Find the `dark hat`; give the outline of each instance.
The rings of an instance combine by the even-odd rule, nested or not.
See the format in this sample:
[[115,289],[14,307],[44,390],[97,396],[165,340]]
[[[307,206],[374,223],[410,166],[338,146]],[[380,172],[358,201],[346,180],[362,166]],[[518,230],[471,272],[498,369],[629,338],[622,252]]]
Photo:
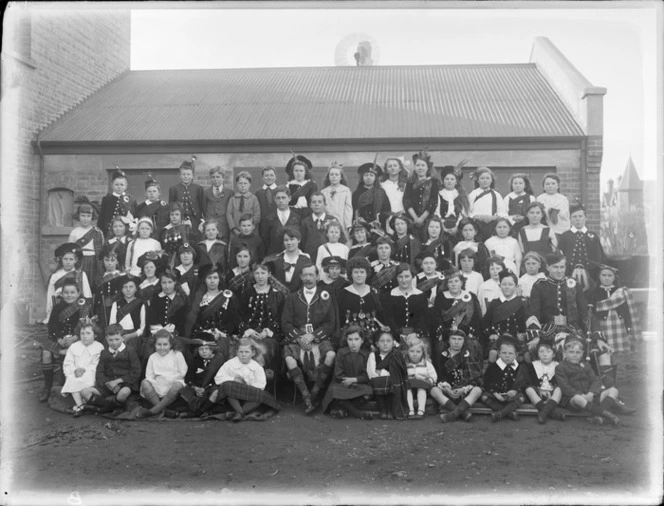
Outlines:
[[145,189],[146,191],[149,187],[154,186],[159,187],[159,182],[158,184],[157,180],[150,174],[149,173],[145,181]]
[[133,281],[136,284],[137,288],[141,281],[141,279],[139,276],[135,276],[128,272],[127,272],[117,278],[117,286],[121,288],[125,283],[129,281]]
[[404,212],[400,212],[394,213],[389,216],[387,220],[387,224],[393,231],[394,229],[394,221],[398,218],[406,222],[409,227],[410,227],[412,223],[412,219]]
[[303,155],[296,155],[294,154],[292,158],[288,161],[285,167],[285,171],[291,179],[293,176],[293,172],[292,174],[293,166],[297,160],[302,163],[307,167],[308,171],[311,171],[313,166],[311,161]]
[[209,346],[210,348],[217,349],[217,343],[215,337],[213,333],[209,331],[199,331],[192,336],[194,340],[199,340],[193,343],[194,349],[203,346]]
[[380,166],[373,162],[368,162],[363,164],[358,167],[358,173],[361,177],[366,173],[370,172],[376,175],[377,178],[382,175],[382,170]]
[[114,243],[108,243],[104,244],[99,254],[98,258],[101,260],[108,257],[115,257],[121,265],[125,265],[124,264],[126,253],[126,248],[124,244],[119,241],[115,241]]
[[619,272],[617,268],[601,263],[593,261],[590,261],[589,264],[590,269],[593,275],[598,278],[601,271],[607,269],[612,271],[617,276]]
[[451,174],[455,175],[457,181],[461,181],[463,174],[462,168],[466,164],[468,160],[464,159],[464,160],[460,161],[456,166],[448,165],[441,167],[436,167],[436,170],[439,172],[441,180],[445,178],[446,175]]
[[196,156],[192,156],[191,161],[183,161],[180,166],[179,169],[188,169],[193,171],[195,170],[195,166]]
[[371,228],[369,224],[363,219],[361,218],[358,218],[352,223],[351,230],[352,233],[355,229],[362,228],[366,230],[368,234],[369,233],[371,232]]
[[184,252],[189,251],[193,253],[196,258],[197,254],[197,250],[196,249],[191,243],[187,242],[183,242],[183,244],[179,246],[178,250],[178,254],[182,254]]
[[224,269],[220,264],[216,263],[209,263],[211,264],[206,264],[200,267],[199,266],[198,275],[199,279],[204,280],[207,276],[215,273],[215,272],[219,274],[220,280],[223,278],[223,273]]
[[112,181],[116,181],[114,180],[122,178],[127,180],[127,176],[125,172],[121,169],[119,169],[116,165],[116,170],[112,173],[111,180]]
[[57,259],[61,257],[68,253],[73,253],[77,257],[80,262],[83,256],[82,248],[75,243],[65,243],[56,248],[54,255]]
[[585,214],[586,210],[582,203],[578,202],[569,206],[569,214],[570,216],[576,212],[580,211],[584,211]]
[[137,266],[142,270],[147,262],[149,261],[153,262],[158,271],[161,269],[165,268],[167,260],[166,255],[163,254],[163,252],[152,251],[148,251],[140,256],[137,261]]
[[433,167],[433,163],[431,160],[431,156],[428,152],[429,147],[425,147],[420,151],[412,156],[413,163],[415,163],[419,160],[422,160],[426,162],[429,168]]
[[333,266],[338,266],[342,269],[346,269],[346,260],[338,256],[332,256],[322,259],[322,266],[324,269]]

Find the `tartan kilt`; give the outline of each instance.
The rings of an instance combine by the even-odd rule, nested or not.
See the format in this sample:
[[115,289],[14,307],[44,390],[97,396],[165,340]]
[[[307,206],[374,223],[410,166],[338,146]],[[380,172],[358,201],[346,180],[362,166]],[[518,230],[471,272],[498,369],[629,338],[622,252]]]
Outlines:
[[[87,276],[90,287],[92,290],[92,283],[94,283],[100,271],[99,268],[99,263],[97,259],[96,255],[92,255],[86,256],[84,255],[82,259],[81,266],[81,270],[85,272]],[[82,291],[82,286],[78,288]]]
[[372,388],[367,384],[356,384],[352,387],[347,387],[339,383],[333,383],[327,390],[322,402],[322,410],[324,414],[334,399],[343,400],[348,400],[358,398],[365,396],[371,396],[372,392]]
[[[295,342],[286,345],[283,349],[283,358],[291,357],[297,361],[301,366],[301,349],[300,345]],[[326,353],[330,351],[334,351],[334,348],[332,344],[329,340],[324,340],[318,343],[321,360],[321,364]]]
[[418,379],[412,378],[408,380],[408,388],[411,389],[420,389],[420,388],[424,389],[428,391],[432,388],[432,385],[428,382]]
[[600,320],[599,323],[600,330],[605,334],[609,346],[616,352],[630,351],[630,343],[632,339],[632,336],[625,326],[624,321],[619,316],[617,312],[612,310],[608,312],[606,320]]
[[191,411],[195,411],[201,407],[206,401],[214,390],[215,387],[208,387],[202,397],[198,397],[195,391],[192,386],[188,385],[179,391],[179,395],[186,403],[190,410]]
[[40,345],[43,350],[51,353],[55,357],[60,357],[59,350],[65,349],[56,341],[54,341],[45,336],[42,338],[34,338]]
[[[111,396],[115,397],[115,394],[108,388],[103,384],[101,385],[97,384],[93,387],[98,390],[102,397],[107,398]],[[128,387],[132,392],[138,393],[138,389],[134,388],[129,383],[123,382],[119,384],[120,388]]]
[[270,393],[264,390],[248,385],[234,381],[227,381],[218,386],[218,395],[217,402],[218,402],[226,398],[233,398],[250,402],[258,402],[278,411],[280,408],[278,403]]
[[373,389],[374,394],[379,395],[390,395],[393,391],[393,385],[392,380],[390,376],[380,376],[375,378],[370,379],[370,383]]

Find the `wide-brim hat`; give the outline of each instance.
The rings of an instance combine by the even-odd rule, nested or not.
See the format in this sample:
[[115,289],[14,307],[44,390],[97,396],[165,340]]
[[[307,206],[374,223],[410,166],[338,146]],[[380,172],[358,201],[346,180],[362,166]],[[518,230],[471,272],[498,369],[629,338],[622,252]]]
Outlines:
[[69,242],[71,243],[66,243],[59,246],[55,251],[54,255],[56,258],[60,258],[68,253],[73,253],[79,261],[83,258],[83,253],[82,249],[78,244]]
[[376,175],[377,179],[383,174],[381,167],[373,162],[368,162],[363,164],[358,167],[358,173],[361,177],[366,173],[370,172]]
[[313,166],[311,161],[303,155],[297,155],[290,158],[285,167],[285,171],[291,179],[293,177],[292,172],[293,166],[297,160],[302,163],[307,167],[308,171],[311,171]]
[[98,257],[101,261],[105,258],[113,256],[117,259],[120,265],[124,265],[126,254],[126,248],[124,244],[118,240],[113,243],[107,243],[103,245]]
[[342,269],[345,269],[347,264],[345,259],[339,256],[332,256],[322,259],[322,268],[328,268],[331,266],[338,266]]
[[194,339],[200,340],[200,342],[195,342],[192,346],[196,349],[202,346],[207,346],[215,350],[219,347],[215,339],[215,337],[211,332],[207,331],[198,331],[191,337]]
[[166,255],[163,254],[163,252],[153,251],[148,251],[140,256],[137,261],[138,268],[142,270],[147,262],[153,262],[158,272],[161,269],[165,268],[167,260]]

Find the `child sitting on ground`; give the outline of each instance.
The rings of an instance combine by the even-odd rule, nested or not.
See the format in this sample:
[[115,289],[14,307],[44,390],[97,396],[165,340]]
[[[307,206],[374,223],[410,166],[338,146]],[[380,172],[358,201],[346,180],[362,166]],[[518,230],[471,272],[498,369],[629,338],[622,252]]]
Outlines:
[[584,359],[584,343],[575,336],[567,339],[564,345],[564,360],[556,366],[555,372],[562,394],[561,406],[576,410],[588,411],[591,415],[590,422],[599,425],[603,424],[604,417],[613,424],[618,426],[619,418],[609,410],[620,410],[621,406],[616,401],[619,394],[618,390],[614,387],[601,390],[601,382],[590,366]]
[[[146,368],[145,377],[140,386],[140,395],[152,404],[152,408],[148,409],[140,407],[135,418],[145,418],[160,414],[177,399],[180,391],[185,385],[184,379],[188,369],[186,362],[182,353],[172,348],[176,340],[167,329],[160,329],[154,334],[155,342],[155,352],[150,355]],[[174,413],[165,413],[165,415],[174,416]]]
[[95,340],[96,335],[99,329],[92,321],[88,320],[79,325],[77,334],[80,336],[80,340],[75,342],[68,348],[63,364],[63,371],[66,379],[61,391],[63,397],[70,393],[75,403],[73,410],[74,418],[82,415],[85,401],[82,397],[82,390],[94,386],[96,370],[103,347],[101,343]]
[[492,421],[496,422],[508,416],[514,420],[518,420],[517,410],[525,400],[522,390],[516,380],[520,366],[516,359],[518,345],[514,339],[507,335],[502,335],[497,345],[499,356],[497,361],[489,364],[484,375],[484,390],[480,400],[492,410]]
[[[255,412],[261,405],[265,405],[275,410],[279,410],[279,406],[273,396],[264,390],[267,384],[266,376],[263,368],[255,359],[258,350],[254,339],[242,337],[239,341],[237,347],[237,356],[225,362],[214,377],[214,382],[220,387],[210,395],[210,402],[219,402],[226,399],[235,412],[231,419],[234,423],[246,420],[263,421],[267,418],[261,413]],[[239,401],[244,401],[242,405]]]
[[198,417],[213,410],[214,404],[208,397],[217,389],[213,379],[226,360],[225,356],[218,352],[218,348],[213,334],[209,332],[199,332],[195,337],[194,341],[198,344],[198,348],[185,378],[187,384],[180,392],[180,397],[187,403],[189,410],[183,417]]
[[407,369],[406,363],[402,353],[395,346],[395,340],[390,332],[380,332],[375,343],[377,350],[368,356],[367,365],[367,373],[373,388],[381,419],[386,420],[390,418],[387,412],[391,412],[392,417],[397,420],[405,420],[407,398],[406,389],[408,388]]
[[466,332],[457,329],[450,331],[448,339],[448,348],[441,353],[441,358],[439,362],[440,382],[431,391],[431,397],[435,399],[441,407],[447,409],[448,413],[441,413],[440,418],[443,423],[449,422],[461,417],[465,421],[470,421],[472,415],[468,410],[480,397],[482,393],[482,361],[478,360],[468,348]]
[[[406,359],[407,365],[408,382],[407,399],[409,411],[408,415],[408,419],[419,420],[423,419],[426,405],[427,393],[437,381],[437,374],[430,360],[428,359],[425,345],[420,339],[414,338],[409,341]],[[413,391],[416,390],[417,400],[417,414],[415,413],[414,406]]]
[[[95,386],[83,391],[83,396],[88,398],[87,405],[96,407],[98,413],[108,413],[120,408],[125,404],[132,393],[138,393],[142,370],[140,360],[135,350],[127,346],[123,341],[123,327],[119,324],[112,324],[107,327],[105,332],[108,349],[104,349],[101,353],[96,372]],[[107,399],[112,396],[112,400]]]
[[322,410],[324,414],[331,405],[330,415],[335,418],[344,418],[349,414],[356,418],[367,420],[373,420],[372,413],[360,410],[361,406],[371,395],[372,391],[367,373],[367,363],[370,352],[362,347],[364,341],[361,328],[357,325],[352,324],[344,330],[344,339],[348,345],[339,349],[336,355],[333,380],[326,392],[322,402]]
[[528,364],[522,364],[519,370],[518,383],[525,385],[525,394],[538,411],[538,420],[540,424],[545,424],[547,416],[556,420],[564,421],[566,416],[558,407],[562,395],[560,387],[558,387],[555,373],[558,362],[554,360],[555,356],[555,343],[551,340],[540,338],[536,350],[538,359]]

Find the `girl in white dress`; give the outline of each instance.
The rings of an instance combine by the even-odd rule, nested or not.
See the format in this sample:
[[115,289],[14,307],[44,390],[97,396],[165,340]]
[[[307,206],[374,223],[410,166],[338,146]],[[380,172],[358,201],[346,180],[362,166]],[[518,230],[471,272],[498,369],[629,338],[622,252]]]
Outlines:
[[325,212],[330,215],[337,217],[341,225],[344,232],[348,232],[352,224],[353,209],[352,206],[352,192],[349,187],[343,171],[343,164],[339,163],[335,161],[331,164],[323,183],[323,188],[321,192],[325,197]]
[[137,237],[128,244],[125,262],[125,270],[134,276],[141,276],[141,270],[138,264],[138,259],[145,253],[152,251],[157,252],[161,251],[161,244],[155,239],[151,237],[154,226],[150,218],[144,217],[139,220],[137,226]]
[[81,340],[74,342],[68,349],[63,364],[63,371],[66,379],[61,391],[63,396],[70,393],[75,402],[73,413],[75,417],[82,416],[84,405],[84,401],[81,393],[84,389],[95,386],[96,369],[99,362],[100,355],[104,347],[100,342],[95,340],[97,327],[91,322],[81,323],[78,334]]
[[505,264],[508,269],[518,276],[521,263],[522,253],[518,242],[515,238],[511,236],[511,225],[508,219],[502,217],[495,220],[495,234],[485,241],[485,245],[491,256],[497,256],[502,257]]
[[390,157],[385,160],[383,175],[381,177],[381,186],[385,192],[389,200],[392,212],[396,213],[405,211],[403,203],[403,196],[409,174],[401,159],[394,157]]
[[173,349],[174,339],[171,333],[165,329],[161,329],[154,334],[155,340],[155,352],[150,355],[146,368],[145,377],[140,386],[140,395],[154,405],[149,410],[141,407],[136,414],[136,418],[145,418],[159,414],[177,399],[180,391],[185,385],[184,379],[188,369],[186,362],[182,353]]
[[328,240],[328,242],[320,246],[319,246],[316,259],[316,265],[320,273],[325,276],[322,269],[322,262],[325,257],[337,256],[347,260],[348,258],[349,248],[344,244],[340,242],[341,234],[341,226],[339,222],[335,221],[332,221],[327,224],[325,233]]
[[549,173],[544,176],[542,184],[544,192],[537,197],[537,201],[542,203],[545,207],[548,224],[553,232],[558,236],[570,229],[570,221],[569,202],[566,196],[559,193],[560,185],[560,179],[558,175],[553,173]]

